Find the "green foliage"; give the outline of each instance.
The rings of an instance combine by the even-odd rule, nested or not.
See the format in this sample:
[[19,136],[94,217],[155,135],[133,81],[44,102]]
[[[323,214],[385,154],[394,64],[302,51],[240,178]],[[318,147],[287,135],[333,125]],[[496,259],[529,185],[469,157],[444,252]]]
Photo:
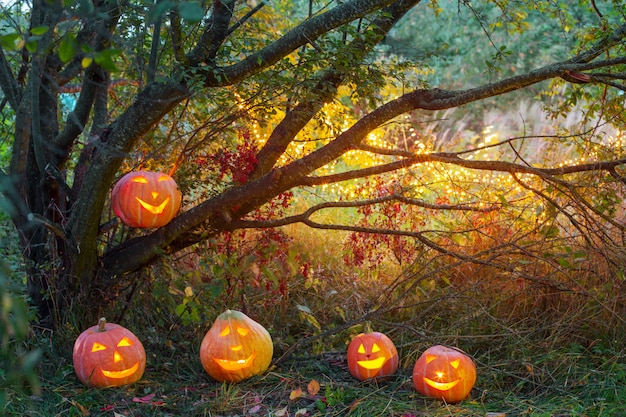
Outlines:
[[3,410],[14,396],[23,396],[29,393],[41,395],[41,385],[36,367],[40,359],[41,353],[39,349],[33,348],[29,349],[27,341],[29,337],[30,323],[34,318],[25,299],[15,292],[15,285],[10,285],[9,277],[14,276],[3,261],[0,266],[0,406]]
[[39,395],[41,391],[41,383],[37,368],[41,355],[41,350],[32,343],[32,331],[31,324],[36,321],[35,313],[30,307],[27,299],[24,295],[24,282],[23,261],[16,240],[16,234],[6,212],[9,208],[0,201],[0,255],[2,259],[0,263],[0,408],[4,408],[9,401],[32,394]]

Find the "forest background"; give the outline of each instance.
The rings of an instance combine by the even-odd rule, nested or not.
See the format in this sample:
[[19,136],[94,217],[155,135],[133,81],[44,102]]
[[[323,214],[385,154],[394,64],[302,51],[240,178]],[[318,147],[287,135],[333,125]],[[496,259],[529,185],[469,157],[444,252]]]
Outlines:
[[[624,415],[626,411],[623,172],[624,152],[625,6],[623,2],[497,1],[361,2],[196,2],[3,2],[0,83],[3,91],[0,152],[3,200],[0,244],[3,258],[1,336],[0,405],[8,415],[383,415],[387,416],[448,415]],[[240,309],[270,330],[276,351],[271,371],[240,384],[216,384],[200,369],[199,343],[216,316],[227,309]],[[102,315],[131,329],[145,344],[149,365],[143,380],[128,387],[99,390],[84,388],[74,376],[70,351],[77,335]],[[184,195],[182,213],[166,227],[146,231],[121,225],[110,208],[110,189],[123,174],[142,168],[171,173]],[[421,397],[411,387],[410,372],[419,354],[434,343],[460,347],[475,359],[479,377],[471,398],[455,406]],[[401,356],[401,371],[388,381],[362,383],[351,378],[345,367],[345,347],[353,335],[369,329],[385,332],[395,341]],[[320,392],[305,389],[313,379],[321,384]],[[269,62],[275,48],[281,58]]]

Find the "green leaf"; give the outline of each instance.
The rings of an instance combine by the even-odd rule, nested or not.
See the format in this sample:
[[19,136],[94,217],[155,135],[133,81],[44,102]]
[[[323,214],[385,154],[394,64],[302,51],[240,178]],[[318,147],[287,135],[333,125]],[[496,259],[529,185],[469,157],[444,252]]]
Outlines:
[[204,10],[200,4],[196,2],[183,2],[178,5],[178,8],[181,18],[190,22],[197,22],[201,20],[204,16]]
[[81,14],[86,15],[93,13],[94,9],[94,6],[91,0],[80,0],[78,1],[79,5],[79,9]]
[[178,317],[180,317],[187,312],[187,307],[185,303],[180,303],[182,304],[177,305],[175,309],[175,311]]
[[38,349],[27,352],[25,355],[23,355],[21,360],[24,371],[28,371],[36,368],[37,365],[43,353]]
[[214,300],[215,299],[222,295],[222,294],[225,290],[225,288],[224,283],[220,281],[220,282],[210,286],[210,290],[211,296]]
[[96,63],[106,70],[110,72],[117,72],[118,70],[117,66],[116,66],[114,61],[115,57],[121,54],[121,50],[115,49],[107,49],[94,54],[94,59]]
[[157,2],[154,6],[148,13],[146,17],[147,24],[152,24],[160,18],[161,16],[174,7],[174,2],[167,0]]
[[47,26],[37,26],[39,27],[34,27],[30,30],[33,35],[40,36],[44,34],[48,31],[49,27]]
[[0,36],[0,47],[6,50],[10,51],[14,51],[19,49],[24,46],[24,40],[20,34],[16,33],[12,33],[6,35]]
[[62,62],[66,63],[76,56],[78,48],[78,44],[77,44],[75,36],[71,34],[67,34],[63,39],[59,47],[59,51],[58,53],[60,58]]
[[37,51],[39,38],[33,37],[29,38],[28,38],[25,45],[26,48],[29,52],[34,53]]

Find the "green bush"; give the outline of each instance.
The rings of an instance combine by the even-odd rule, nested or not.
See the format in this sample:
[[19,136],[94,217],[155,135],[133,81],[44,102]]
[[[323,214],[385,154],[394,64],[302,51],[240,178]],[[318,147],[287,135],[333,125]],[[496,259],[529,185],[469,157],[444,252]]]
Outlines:
[[26,342],[28,338],[29,323],[32,318],[26,300],[10,290],[10,269],[3,262],[0,266],[0,297],[1,301],[0,320],[0,408],[4,409],[12,394],[23,394],[29,392],[36,395],[42,393],[36,369],[41,354],[40,349],[28,350]]

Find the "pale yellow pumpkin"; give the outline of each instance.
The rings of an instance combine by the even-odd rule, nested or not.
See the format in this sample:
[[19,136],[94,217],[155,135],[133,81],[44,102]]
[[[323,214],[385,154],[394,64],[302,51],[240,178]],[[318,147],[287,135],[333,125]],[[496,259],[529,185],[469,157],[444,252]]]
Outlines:
[[214,379],[221,382],[237,382],[262,373],[267,370],[271,362],[273,354],[273,343],[269,332],[260,324],[253,320],[243,313],[235,310],[229,310],[219,315],[204,337],[200,349],[200,357],[202,365],[206,372]]

